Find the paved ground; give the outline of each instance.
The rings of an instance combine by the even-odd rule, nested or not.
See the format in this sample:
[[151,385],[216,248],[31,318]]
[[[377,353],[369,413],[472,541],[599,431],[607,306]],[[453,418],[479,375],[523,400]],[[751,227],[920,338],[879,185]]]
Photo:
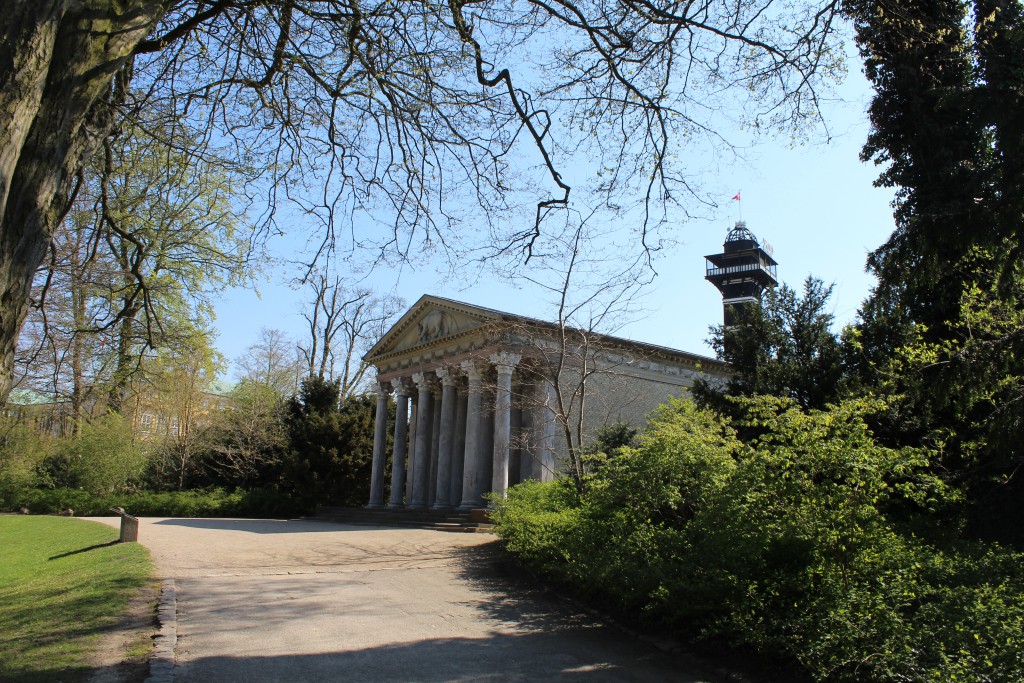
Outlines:
[[[351,681],[371,683],[381,681],[714,681],[690,663],[579,612],[495,571],[492,535],[349,526],[311,521],[142,519],[139,538],[151,551],[161,575],[176,583],[178,636],[174,682]],[[118,519],[100,519],[115,526]]]

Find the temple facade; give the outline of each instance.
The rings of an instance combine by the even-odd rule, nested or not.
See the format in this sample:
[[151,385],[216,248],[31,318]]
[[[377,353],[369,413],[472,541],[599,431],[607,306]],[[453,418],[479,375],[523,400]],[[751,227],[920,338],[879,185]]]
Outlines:
[[[508,487],[530,478],[545,480],[555,477],[571,447],[586,443],[600,427],[619,421],[642,427],[647,414],[670,397],[685,393],[698,377],[725,382],[729,366],[715,359],[672,349],[560,326],[553,323],[432,296],[422,296],[364,357],[377,370],[377,413],[369,507],[416,510],[483,507],[486,492],[503,495]],[[397,407],[392,446],[388,447],[388,399],[393,393]]]

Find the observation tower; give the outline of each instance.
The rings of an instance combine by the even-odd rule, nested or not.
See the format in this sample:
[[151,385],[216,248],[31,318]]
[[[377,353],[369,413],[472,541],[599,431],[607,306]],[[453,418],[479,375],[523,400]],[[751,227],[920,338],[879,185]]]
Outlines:
[[736,308],[746,303],[758,303],[764,290],[777,284],[776,263],[771,245],[766,242],[762,243],[748,230],[744,221],[738,221],[726,236],[722,253],[706,255],[706,278],[722,293],[724,323],[726,327],[733,326]]

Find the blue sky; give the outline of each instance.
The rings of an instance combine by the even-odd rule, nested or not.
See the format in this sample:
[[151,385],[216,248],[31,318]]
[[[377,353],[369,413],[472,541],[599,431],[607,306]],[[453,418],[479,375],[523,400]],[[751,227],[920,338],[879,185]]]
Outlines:
[[[718,177],[708,178],[707,183],[721,188],[718,214],[710,219],[681,222],[675,234],[677,245],[656,264],[659,274],[645,296],[645,316],[614,334],[707,355],[708,326],[721,322],[721,299],[716,289],[704,279],[704,255],[720,251],[725,234],[741,214],[756,236],[773,244],[780,280],[797,289],[809,273],[835,284],[832,306],[838,326],[852,320],[874,281],[864,271],[865,257],[892,233],[891,191],[872,187],[878,169],[857,159],[868,129],[865,112],[871,93],[854,60],[848,77],[837,92],[841,99],[825,104],[828,138],[820,131],[806,144],[794,147],[789,140],[765,141],[745,152],[743,162],[718,166]],[[218,348],[232,361],[254,342],[261,327],[277,328],[298,339],[303,336],[305,323],[300,314],[302,295],[283,284],[287,276],[283,271],[271,271],[259,285],[260,296],[251,290],[230,290],[216,305]],[[469,287],[428,267],[413,269],[407,266],[400,271],[379,268],[366,280],[370,287],[402,296],[409,305],[426,293],[540,318],[550,318],[551,310],[536,291],[486,277]],[[272,250],[285,255],[298,245],[285,239],[271,245]],[[740,204],[729,199],[739,190],[743,194]]]

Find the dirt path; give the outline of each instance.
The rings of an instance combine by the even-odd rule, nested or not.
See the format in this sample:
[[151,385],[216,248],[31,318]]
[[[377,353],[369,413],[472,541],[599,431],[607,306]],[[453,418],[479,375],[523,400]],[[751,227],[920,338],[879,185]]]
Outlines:
[[163,577],[175,580],[178,634],[174,682],[345,681],[715,681],[688,661],[664,652],[493,572],[492,536],[349,526],[310,521],[144,519],[139,540],[149,548]]
[[148,664],[153,634],[157,631],[156,606],[159,595],[159,582],[153,581],[132,597],[117,625],[104,633],[97,650],[90,659],[93,672],[87,683],[140,683],[146,679],[149,668]]

